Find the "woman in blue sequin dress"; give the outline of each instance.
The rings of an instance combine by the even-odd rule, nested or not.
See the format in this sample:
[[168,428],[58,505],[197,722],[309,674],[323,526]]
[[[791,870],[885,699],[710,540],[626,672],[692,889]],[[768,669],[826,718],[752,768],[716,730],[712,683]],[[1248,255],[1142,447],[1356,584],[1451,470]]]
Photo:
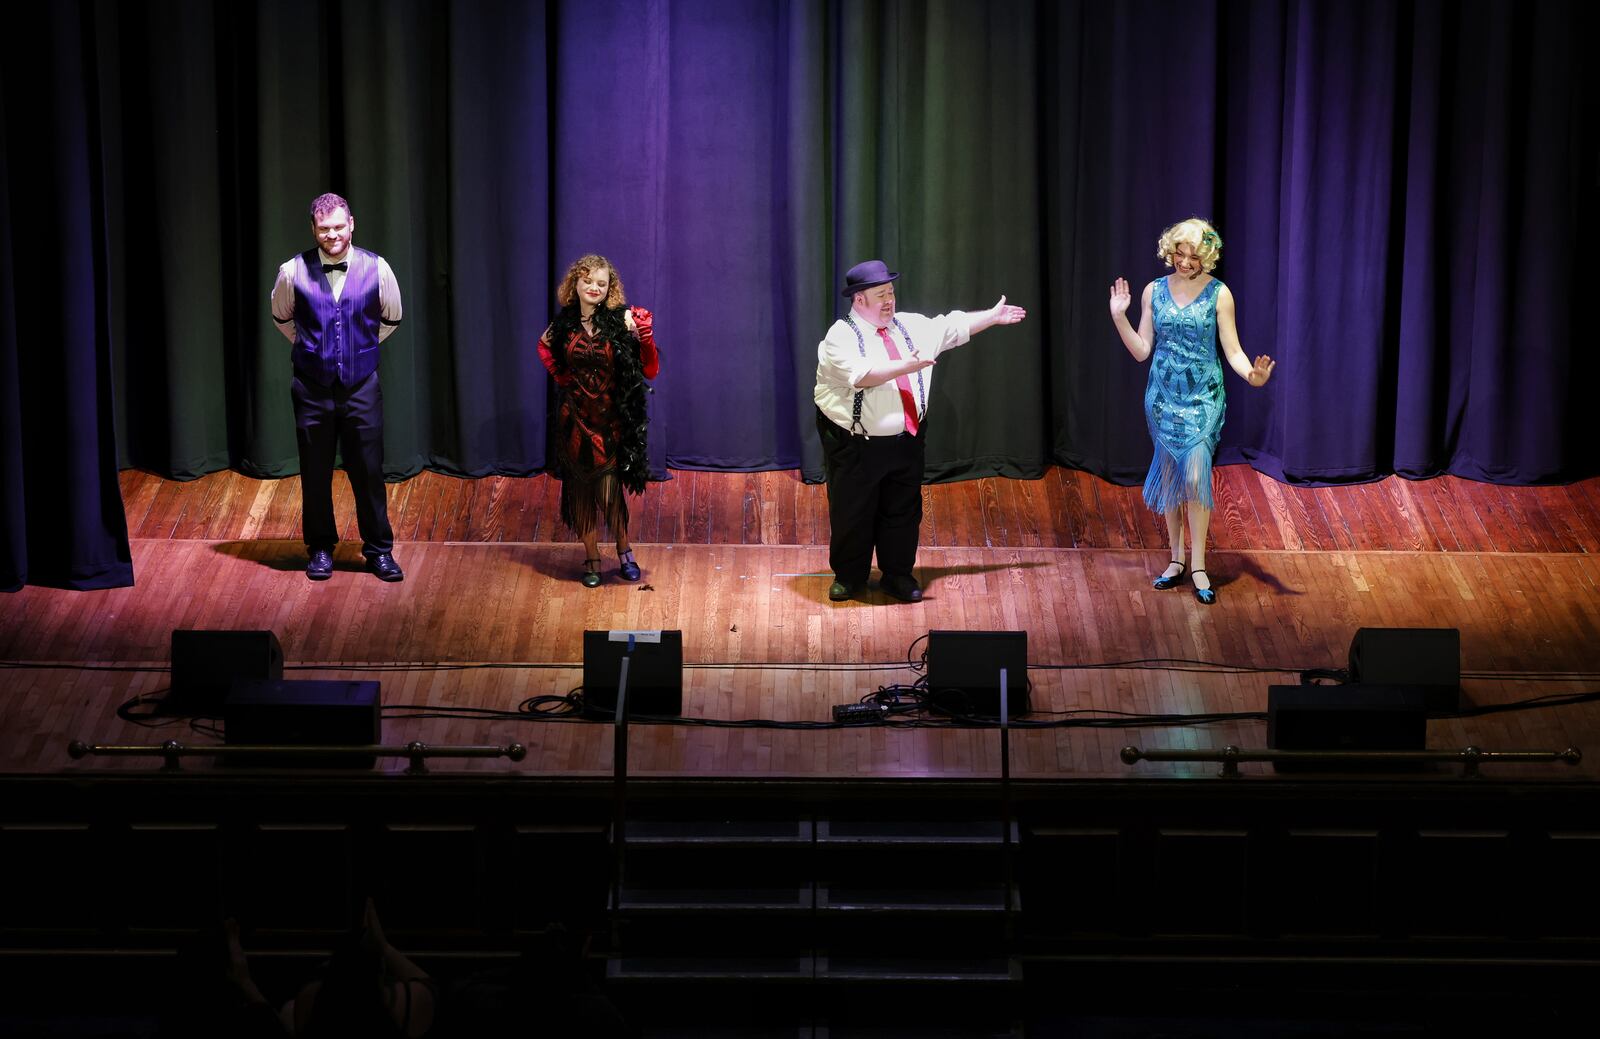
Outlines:
[[[1110,289],[1110,313],[1125,346],[1138,362],[1153,358],[1144,400],[1147,423],[1154,445],[1154,457],[1142,492],[1147,506],[1166,517],[1172,560],[1153,585],[1159,589],[1175,587],[1187,574],[1194,584],[1196,599],[1209,606],[1217,598],[1205,569],[1205,541],[1213,505],[1211,468],[1226,410],[1219,342],[1228,365],[1252,386],[1263,386],[1276,363],[1265,354],[1250,362],[1238,342],[1233,296],[1226,286],[1210,274],[1220,258],[1222,241],[1210,223],[1193,217],[1166,229],[1158,241],[1158,255],[1174,272],[1144,287],[1139,329],[1135,330],[1126,316],[1132,298],[1128,283],[1120,277]],[[1188,512],[1189,564],[1185,562],[1183,513]]]

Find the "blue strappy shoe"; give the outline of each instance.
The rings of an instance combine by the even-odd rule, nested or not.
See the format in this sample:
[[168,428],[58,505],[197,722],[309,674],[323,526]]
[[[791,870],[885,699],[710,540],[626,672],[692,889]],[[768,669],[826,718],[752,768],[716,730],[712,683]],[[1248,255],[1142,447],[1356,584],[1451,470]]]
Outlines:
[[1181,569],[1177,574],[1170,576],[1159,576],[1153,580],[1153,587],[1158,590],[1167,590],[1182,582],[1186,575],[1187,569],[1182,561],[1170,560],[1171,564],[1179,565]]

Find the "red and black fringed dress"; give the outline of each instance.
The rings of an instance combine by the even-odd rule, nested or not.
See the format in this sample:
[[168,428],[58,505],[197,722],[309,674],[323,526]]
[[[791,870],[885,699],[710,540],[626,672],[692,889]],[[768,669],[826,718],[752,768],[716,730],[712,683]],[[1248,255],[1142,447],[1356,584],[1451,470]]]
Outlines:
[[538,341],[539,356],[559,387],[556,451],[562,485],[560,508],[562,521],[581,538],[594,530],[598,514],[614,534],[626,529],[628,513],[624,492],[642,493],[648,476],[646,382],[659,372],[659,357],[653,334],[651,311],[638,307],[630,307],[636,330],[628,332],[622,310],[597,309],[593,319],[594,333],[585,332],[575,305],[563,309]]

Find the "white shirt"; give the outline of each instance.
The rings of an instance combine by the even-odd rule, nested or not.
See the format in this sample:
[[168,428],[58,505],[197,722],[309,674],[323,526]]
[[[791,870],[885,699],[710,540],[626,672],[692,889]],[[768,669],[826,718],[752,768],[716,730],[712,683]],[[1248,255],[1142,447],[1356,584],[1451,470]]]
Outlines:
[[[277,329],[292,343],[297,342],[298,332],[293,320],[295,300],[294,277],[298,255],[282,263],[270,299],[270,307]],[[374,254],[378,267],[380,309],[384,323],[379,327],[379,343],[383,342],[396,328],[402,317],[402,309],[398,285],[392,270],[383,257]],[[347,272],[337,270],[325,272],[334,299],[339,301]],[[318,251],[322,265],[348,261],[348,248],[345,260],[335,260],[319,247]]]
[[[876,327],[853,312],[832,325],[818,347],[818,366],[814,401],[832,422],[847,430],[851,428],[854,398],[859,381],[871,370],[892,363]],[[955,310],[931,318],[915,313],[896,313],[896,319],[909,335],[910,343],[895,324],[887,326],[902,361],[914,354],[925,359],[937,359],[945,350],[965,344],[970,339],[973,316],[964,311]],[[895,436],[905,431],[905,414],[895,379],[863,390],[861,421],[867,436]],[[920,419],[925,408],[935,366],[907,376]],[[859,344],[851,323],[861,334]],[[919,393],[918,376],[923,384]]]

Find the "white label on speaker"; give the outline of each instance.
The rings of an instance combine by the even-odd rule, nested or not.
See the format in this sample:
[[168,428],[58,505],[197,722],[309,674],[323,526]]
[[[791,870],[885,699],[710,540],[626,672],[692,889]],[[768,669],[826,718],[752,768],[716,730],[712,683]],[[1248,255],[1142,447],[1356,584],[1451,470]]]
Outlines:
[[624,630],[613,630],[608,632],[608,641],[627,643],[631,637],[635,643],[659,643],[663,640],[661,630],[640,630],[636,631]]

